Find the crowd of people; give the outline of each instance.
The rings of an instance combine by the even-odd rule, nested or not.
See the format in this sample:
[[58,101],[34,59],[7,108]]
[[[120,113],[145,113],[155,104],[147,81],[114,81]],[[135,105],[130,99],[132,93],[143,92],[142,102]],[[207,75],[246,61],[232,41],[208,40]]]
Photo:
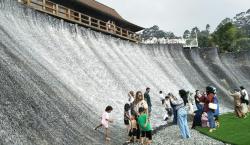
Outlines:
[[[172,124],[178,124],[180,131],[181,136],[184,140],[191,137],[188,125],[188,113],[192,118],[193,122],[192,125],[192,129],[197,126],[204,127],[208,127],[210,132],[214,132],[218,126],[219,128],[219,115],[220,111],[219,103],[218,99],[216,95],[216,88],[212,86],[207,86],[204,92],[201,93],[200,90],[196,90],[193,97],[192,93],[183,89],[179,90],[179,96],[175,96],[170,92],[164,97],[163,91],[159,91],[159,97],[161,105],[164,107],[165,111],[163,119],[167,123],[172,117],[173,119]],[[146,88],[146,90],[144,94],[140,91],[135,92],[131,90],[128,94],[128,102],[124,106],[124,122],[128,135],[128,142],[139,142],[146,145],[152,143],[152,135],[151,116],[152,106],[150,94],[150,88]],[[229,94],[234,97],[234,101],[235,113],[237,117],[244,118],[247,116],[249,100],[247,91],[241,85],[240,90],[236,89]],[[101,124],[96,127],[95,130],[98,128],[103,126],[105,129],[105,139],[110,140],[108,133],[108,124],[114,122],[109,117],[108,113],[112,112],[112,107],[108,105],[105,111],[102,116]],[[194,103],[197,109],[194,112]]]

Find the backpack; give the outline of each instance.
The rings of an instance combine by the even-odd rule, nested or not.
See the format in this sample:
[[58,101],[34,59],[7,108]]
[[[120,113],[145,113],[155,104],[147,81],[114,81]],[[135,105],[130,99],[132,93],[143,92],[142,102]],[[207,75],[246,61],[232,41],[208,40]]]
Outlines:
[[249,101],[245,99],[246,95],[244,91],[244,94],[241,90],[240,94],[241,92],[241,98],[240,96],[241,102],[242,103],[246,103],[248,106],[249,102]]

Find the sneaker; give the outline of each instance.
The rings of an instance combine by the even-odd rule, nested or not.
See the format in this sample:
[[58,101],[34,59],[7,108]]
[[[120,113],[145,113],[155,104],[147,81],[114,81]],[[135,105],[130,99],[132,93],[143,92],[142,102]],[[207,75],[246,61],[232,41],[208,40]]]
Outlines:
[[112,140],[111,139],[107,137],[106,140],[108,141]]

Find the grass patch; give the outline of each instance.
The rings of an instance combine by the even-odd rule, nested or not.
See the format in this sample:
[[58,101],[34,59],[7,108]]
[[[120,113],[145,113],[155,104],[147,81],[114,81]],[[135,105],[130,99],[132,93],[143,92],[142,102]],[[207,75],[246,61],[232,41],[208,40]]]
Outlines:
[[214,132],[210,133],[208,128],[195,127],[197,128],[195,129],[206,135],[213,138],[221,141],[225,143],[233,144],[238,145],[246,145],[250,144],[250,116],[244,119],[240,118],[238,118],[232,113],[227,113],[229,114],[224,114],[219,117],[220,121],[220,127],[215,130]]

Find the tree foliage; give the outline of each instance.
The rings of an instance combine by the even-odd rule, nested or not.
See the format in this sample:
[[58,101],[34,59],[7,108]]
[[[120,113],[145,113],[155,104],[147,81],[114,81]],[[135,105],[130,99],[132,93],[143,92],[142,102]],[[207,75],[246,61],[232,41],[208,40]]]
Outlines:
[[141,37],[145,40],[155,37],[156,38],[171,38],[169,39],[174,38],[177,37],[173,34],[175,33],[170,32],[166,32],[162,30],[160,30],[159,26],[155,25],[149,28],[144,29],[142,33]]
[[241,38],[241,34],[238,28],[230,22],[227,23],[219,26],[216,31],[212,34],[213,42],[219,47],[221,52],[225,52],[232,51],[234,50],[235,44],[237,39]]

